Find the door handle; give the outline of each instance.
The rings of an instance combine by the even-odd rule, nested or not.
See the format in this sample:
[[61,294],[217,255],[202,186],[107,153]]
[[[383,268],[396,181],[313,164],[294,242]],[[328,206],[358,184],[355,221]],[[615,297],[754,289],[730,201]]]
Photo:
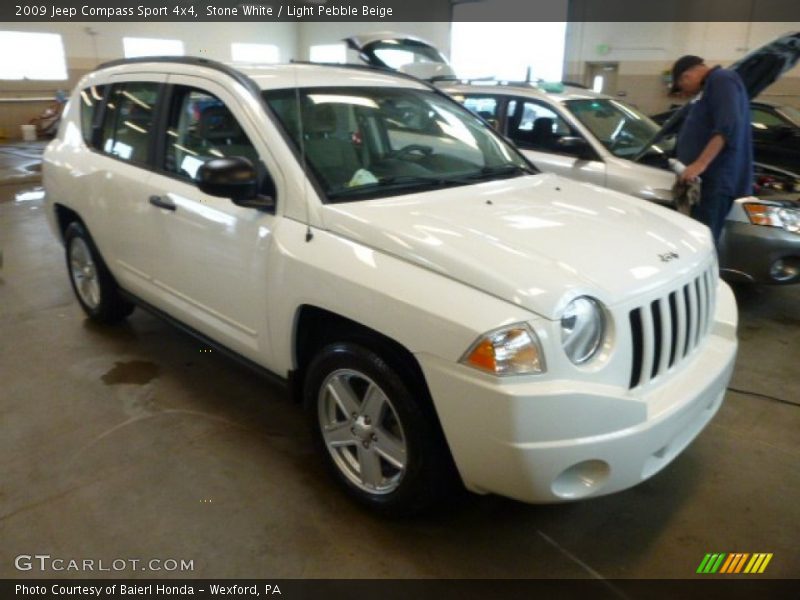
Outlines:
[[177,206],[170,200],[161,196],[155,195],[151,195],[149,198],[149,202],[150,204],[163,209],[174,211],[177,209]]

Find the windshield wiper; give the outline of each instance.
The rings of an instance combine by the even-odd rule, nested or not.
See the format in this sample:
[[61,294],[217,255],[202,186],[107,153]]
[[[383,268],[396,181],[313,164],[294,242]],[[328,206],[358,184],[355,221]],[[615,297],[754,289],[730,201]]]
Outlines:
[[335,199],[362,196],[380,193],[385,190],[410,188],[415,189],[421,189],[440,188],[461,185],[468,185],[480,181],[523,174],[536,174],[535,170],[520,165],[507,164],[493,167],[484,167],[476,172],[451,177],[441,176],[411,175],[400,175],[381,178],[377,182],[341,189],[327,193],[328,199]]
[[397,188],[411,188],[416,189],[420,188],[424,189],[429,188],[443,187],[468,183],[459,178],[451,178],[431,176],[404,175],[381,178],[376,182],[363,185],[346,188],[327,193],[328,199],[333,199],[354,196],[367,195],[381,192],[388,189]]
[[511,164],[483,167],[480,171],[467,175],[466,178],[473,180],[487,180],[495,178],[527,174],[535,174],[537,172],[526,166]]

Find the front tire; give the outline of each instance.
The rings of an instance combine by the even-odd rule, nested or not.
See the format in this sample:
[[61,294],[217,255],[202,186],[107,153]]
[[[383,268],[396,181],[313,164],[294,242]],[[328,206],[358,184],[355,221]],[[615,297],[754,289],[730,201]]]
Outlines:
[[304,398],[315,443],[329,471],[350,496],[375,511],[390,516],[414,514],[429,508],[445,496],[453,481],[449,456],[432,409],[420,395],[419,387],[409,383],[414,381],[414,376],[405,369],[395,369],[375,352],[361,345],[343,342],[330,345],[321,350],[308,367],[304,388]]
[[64,235],[68,274],[75,294],[82,308],[89,318],[97,322],[107,324],[117,323],[130,315],[134,308],[132,304],[126,301],[120,296],[118,287],[87,231],[81,223],[73,222],[66,229]]

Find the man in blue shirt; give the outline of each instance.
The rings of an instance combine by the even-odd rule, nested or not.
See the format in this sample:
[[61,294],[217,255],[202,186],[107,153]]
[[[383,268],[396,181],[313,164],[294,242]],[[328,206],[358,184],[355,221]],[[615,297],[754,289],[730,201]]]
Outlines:
[[709,226],[717,245],[726,219],[734,199],[752,194],[753,180],[753,155],[750,119],[749,96],[738,73],[718,67],[709,68],[699,56],[686,55],[676,61],[672,69],[673,93],[681,92],[690,98],[701,92],[692,103],[688,114],[678,134],[676,149],[677,158],[687,167],[680,178],[688,182],[700,177],[702,181],[701,201],[692,208],[692,217]]

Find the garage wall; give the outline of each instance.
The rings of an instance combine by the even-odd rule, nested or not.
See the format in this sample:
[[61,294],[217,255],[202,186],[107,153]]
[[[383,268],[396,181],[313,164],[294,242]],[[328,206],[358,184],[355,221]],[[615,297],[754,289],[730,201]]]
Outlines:
[[[81,22],[55,23],[14,23],[0,24],[0,29],[62,34],[67,61],[68,81],[0,81],[0,139],[18,139],[20,134],[19,125],[27,122],[49,106],[57,90],[70,90],[84,74],[103,62],[123,57],[122,37],[145,37],[183,40],[186,55],[201,56],[224,61],[230,61],[230,42],[268,43],[278,46],[282,63],[294,59],[307,60],[311,44],[334,43],[356,33],[377,31],[382,25],[374,23],[323,23],[307,22],[261,23],[122,23],[118,22],[98,23]],[[419,36],[429,40],[449,54],[450,23],[391,23],[391,30]]]
[[[694,54],[704,57],[708,64],[727,66],[752,50],[787,32],[800,30],[800,23],[697,22],[675,23],[618,23],[587,22],[568,24],[565,78],[587,83],[587,62],[605,62],[618,63],[618,92],[623,92],[627,99],[649,113],[661,112],[676,100],[667,97],[664,72],[670,69],[675,59],[684,54]],[[797,106],[800,101],[800,67],[796,67],[770,88],[760,97]]]
[[[450,23],[390,23],[388,28],[376,23],[319,23],[313,22],[225,24],[209,23],[7,23],[0,26],[10,30],[59,33],[63,36],[67,58],[69,79],[63,82],[0,82],[0,99],[24,99],[0,103],[0,137],[19,137],[19,125],[38,115],[49,105],[50,101],[24,101],[25,98],[52,98],[57,89],[71,89],[80,77],[99,63],[123,57],[121,38],[125,36],[158,37],[183,40],[187,54],[204,56],[229,61],[231,41],[269,43],[279,46],[281,60],[308,59],[311,44],[336,43],[348,35],[386,29],[424,37],[450,56]],[[697,22],[679,23],[635,23],[572,22],[568,25],[565,67],[565,79],[585,82],[587,62],[618,62],[618,91],[623,92],[629,100],[651,114],[666,109],[674,100],[667,97],[663,74],[679,55],[691,53],[705,57],[709,63],[727,65],[759,46],[786,32],[800,30],[800,23]],[[796,67],[761,97],[798,106],[800,95],[800,67]]]
[[0,103],[0,138],[19,138],[19,125],[40,114],[52,102],[25,100],[33,98],[53,98],[57,89],[71,90],[81,77],[100,63],[123,57],[122,37],[140,37],[178,39],[183,41],[186,55],[201,56],[224,61],[231,61],[230,42],[268,43],[278,46],[281,61],[287,61],[297,56],[299,26],[295,23],[230,23],[222,25],[217,23],[124,23],[120,22],[94,23],[75,22],[65,23],[12,23],[0,24],[2,30],[54,33],[62,34],[67,63],[68,80],[43,82],[27,81],[0,81],[0,100],[7,100]]

